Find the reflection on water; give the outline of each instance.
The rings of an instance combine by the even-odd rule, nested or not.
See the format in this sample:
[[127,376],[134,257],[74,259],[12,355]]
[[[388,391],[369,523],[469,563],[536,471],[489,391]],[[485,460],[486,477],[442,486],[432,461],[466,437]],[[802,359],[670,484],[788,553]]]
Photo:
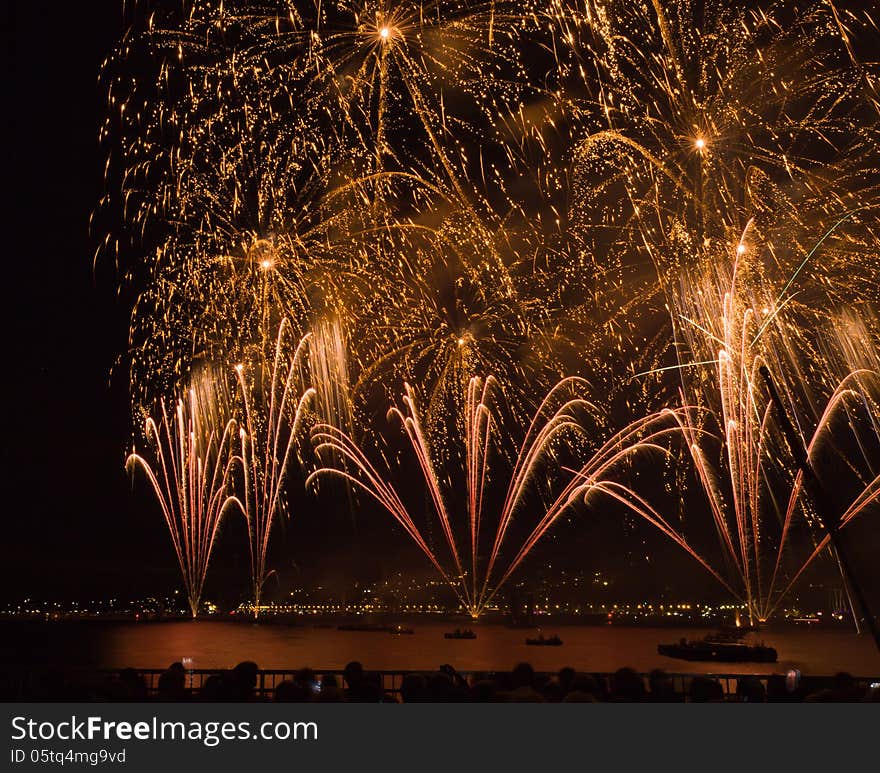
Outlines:
[[448,640],[442,635],[455,626],[439,622],[412,622],[414,635],[348,631],[317,627],[202,621],[151,623],[104,623],[3,624],[2,659],[6,661],[38,660],[68,666],[159,668],[188,657],[193,668],[225,668],[247,659],[266,669],[300,668],[339,669],[355,658],[373,670],[429,670],[448,662],[461,671],[506,670],[521,661],[529,661],[537,670],[552,671],[568,665],[580,671],[613,671],[624,665],[644,671],[657,667],[680,672],[772,673],[796,666],[805,673],[826,674],[844,670],[860,676],[880,675],[880,658],[870,638],[846,631],[786,628],[749,635],[749,641],[763,641],[779,651],[778,664],[736,664],[690,663],[657,655],[657,644],[705,636],[706,629],[641,628],[614,626],[549,626],[542,631],[547,635],[559,633],[564,643],[561,647],[526,647],[525,638],[535,632],[492,624],[475,625],[476,640]]

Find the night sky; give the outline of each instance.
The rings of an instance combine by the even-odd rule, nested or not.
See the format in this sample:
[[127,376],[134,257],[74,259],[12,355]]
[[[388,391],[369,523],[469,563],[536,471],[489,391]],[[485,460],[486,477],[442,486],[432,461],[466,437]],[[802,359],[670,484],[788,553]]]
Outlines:
[[[106,98],[97,81],[99,65],[123,33],[120,0],[93,0],[86,4],[15,0],[7,6],[4,125],[9,135],[4,145],[9,219],[4,230],[5,294],[4,420],[0,599],[17,599],[27,595],[55,597],[129,595],[171,589],[178,584],[177,568],[159,512],[142,485],[134,496],[123,466],[131,435],[125,367],[114,368],[126,345],[130,299],[118,296],[115,269],[105,260],[93,271],[92,260],[100,234],[89,234],[89,216],[103,190],[104,153],[96,140]],[[279,538],[281,575],[317,577],[382,574],[366,554],[368,545],[382,543],[392,555],[401,543],[384,516],[351,524],[348,514],[330,513],[315,504]],[[612,549],[595,550],[602,539],[623,543],[623,530],[592,522],[562,525],[559,537],[570,547],[562,561],[575,566],[591,554],[605,554],[605,568],[631,574],[634,584],[663,591],[672,573],[683,585],[704,588],[711,583],[674,547],[651,534],[646,545],[627,547],[616,560]],[[225,536],[220,571],[236,575],[240,592],[247,593],[245,554],[232,546],[234,534]],[[414,552],[411,566],[425,567]]]
[[120,3],[109,1],[82,4],[13,1],[8,7],[5,82],[10,88],[3,119],[11,136],[4,146],[12,176],[6,233],[13,236],[4,248],[7,266],[6,296],[7,366],[3,455],[4,527],[3,552],[4,594],[16,597],[31,588],[36,594],[84,577],[82,566],[111,571],[127,562],[119,549],[124,543],[149,545],[159,534],[128,512],[127,481],[121,471],[127,439],[127,400],[124,378],[111,377],[115,356],[124,349],[126,309],[116,298],[111,266],[91,272],[96,240],[89,234],[88,217],[102,189],[102,154],[97,141],[97,129],[104,105],[96,79],[101,61],[121,34]]

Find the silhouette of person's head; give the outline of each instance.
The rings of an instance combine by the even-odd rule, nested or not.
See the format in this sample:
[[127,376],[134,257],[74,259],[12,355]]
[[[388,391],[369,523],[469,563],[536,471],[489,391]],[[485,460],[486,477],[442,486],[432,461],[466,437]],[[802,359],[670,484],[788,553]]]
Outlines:
[[855,684],[855,680],[851,674],[847,672],[837,672],[834,676],[833,680],[835,689],[840,690],[848,690],[853,688]]
[[424,699],[426,693],[427,681],[423,675],[419,674],[407,674],[402,681],[400,692],[403,702],[416,702]]
[[221,700],[228,697],[227,692],[228,684],[226,674],[216,673],[209,676],[204,682],[200,691],[200,697],[204,700]]
[[350,689],[354,689],[360,687],[363,682],[363,677],[364,673],[362,664],[358,661],[351,661],[345,667],[343,673],[344,680]]
[[862,700],[864,696],[864,690],[860,688],[853,676],[847,672],[837,672],[833,679],[833,690],[836,701],[849,702]]
[[642,700],[645,695],[645,689],[643,680],[641,676],[631,668],[625,667],[616,671],[613,675],[611,681],[611,694],[612,700],[619,701],[635,701]]
[[301,702],[310,700],[312,694],[309,688],[295,680],[284,680],[275,687],[274,694],[274,700],[282,702],[286,701]]
[[739,678],[737,684],[737,695],[743,702],[764,702],[766,695],[766,691],[761,680],[754,676],[750,675]]
[[251,661],[244,661],[235,666],[229,674],[229,680],[232,696],[238,699],[246,699],[252,697],[257,683],[257,679],[259,671],[257,664]]
[[366,695],[369,700],[382,701],[385,697],[382,675],[377,671],[364,672],[362,687]]
[[766,692],[768,701],[788,701],[790,696],[787,690],[785,676],[781,674],[772,674],[767,681],[767,690]]
[[142,699],[146,698],[147,692],[146,684],[142,675],[136,670],[132,668],[125,668],[119,674],[119,680],[126,692],[128,697],[134,699]]
[[533,667],[529,664],[524,662],[518,664],[511,673],[511,688],[516,689],[522,687],[532,687],[535,680],[535,673]]
[[304,668],[299,670],[294,674],[293,681],[297,684],[306,688],[310,691],[313,690],[316,683],[316,677],[314,671],[309,668]]
[[160,675],[158,682],[158,693],[160,698],[167,700],[181,700],[185,695],[185,680],[186,676],[181,664],[175,663]]
[[575,669],[568,667],[564,667],[559,670],[557,677],[557,680],[563,694],[567,693],[571,688],[574,681],[577,675]]
[[674,684],[672,678],[662,669],[653,669],[649,674],[648,678],[651,696],[657,698],[670,698],[675,696]]
[[324,702],[336,702],[342,700],[342,695],[337,678],[334,674],[327,674],[322,676],[320,684],[320,691],[318,696],[318,700]]
[[572,682],[571,688],[564,698],[564,702],[595,702],[598,698],[599,692],[599,687],[594,677],[588,674],[578,674]]
[[428,683],[428,692],[432,700],[444,701],[453,699],[457,695],[457,691],[452,679],[448,673],[441,671],[431,673]]
[[718,702],[723,701],[724,693],[721,685],[717,680],[702,676],[695,676],[691,682],[689,692],[689,698],[691,702]]

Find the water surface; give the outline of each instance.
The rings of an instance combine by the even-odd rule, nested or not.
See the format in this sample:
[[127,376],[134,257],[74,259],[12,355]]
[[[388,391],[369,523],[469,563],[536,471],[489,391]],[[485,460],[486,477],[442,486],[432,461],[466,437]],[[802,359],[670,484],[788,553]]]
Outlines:
[[772,673],[795,667],[807,674],[828,674],[843,670],[862,676],[880,675],[880,658],[870,638],[847,630],[786,627],[748,635],[748,641],[761,641],[778,649],[778,664],[702,664],[667,658],[657,653],[657,644],[705,636],[707,629],[633,627],[614,625],[549,625],[542,628],[545,635],[558,633],[565,643],[560,647],[525,646],[525,638],[536,631],[486,623],[473,626],[477,640],[447,640],[442,635],[456,626],[442,621],[410,621],[414,635],[340,631],[334,627],[321,627],[212,621],[136,622],[3,623],[0,661],[48,663],[61,666],[163,668],[175,661],[190,657],[194,668],[226,668],[248,659],[267,669],[288,669],[308,666],[318,669],[341,669],[350,660],[360,660],[366,668],[377,670],[432,670],[447,662],[462,671],[506,670],[525,660],[541,671],[552,671],[568,665],[582,671],[612,671],[624,665],[644,672],[656,667],[679,672]]

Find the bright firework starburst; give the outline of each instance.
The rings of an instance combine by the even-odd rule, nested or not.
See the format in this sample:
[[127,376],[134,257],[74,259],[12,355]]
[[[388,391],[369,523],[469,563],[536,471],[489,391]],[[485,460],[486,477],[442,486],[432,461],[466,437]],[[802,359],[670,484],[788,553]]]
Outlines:
[[[588,95],[573,99],[573,111],[585,134],[576,150],[573,225],[584,239],[582,248],[609,279],[609,314],[620,308],[619,323],[626,336],[633,335],[632,296],[638,294],[658,307],[673,302],[679,273],[708,264],[737,241],[747,221],[752,223],[741,257],[773,282],[789,277],[824,233],[821,255],[806,270],[813,298],[876,297],[877,203],[877,66],[869,49],[855,51],[852,36],[872,34],[873,19],[861,11],[838,10],[834,3],[815,3],[796,8],[790,3],[769,4],[769,10],[746,10],[723,3],[672,2],[586,2],[583,15],[563,17],[566,42],[581,66]],[[664,334],[649,347],[648,356],[664,348]],[[869,283],[854,280],[855,276],[873,277]],[[644,343],[633,347],[645,354]]]

